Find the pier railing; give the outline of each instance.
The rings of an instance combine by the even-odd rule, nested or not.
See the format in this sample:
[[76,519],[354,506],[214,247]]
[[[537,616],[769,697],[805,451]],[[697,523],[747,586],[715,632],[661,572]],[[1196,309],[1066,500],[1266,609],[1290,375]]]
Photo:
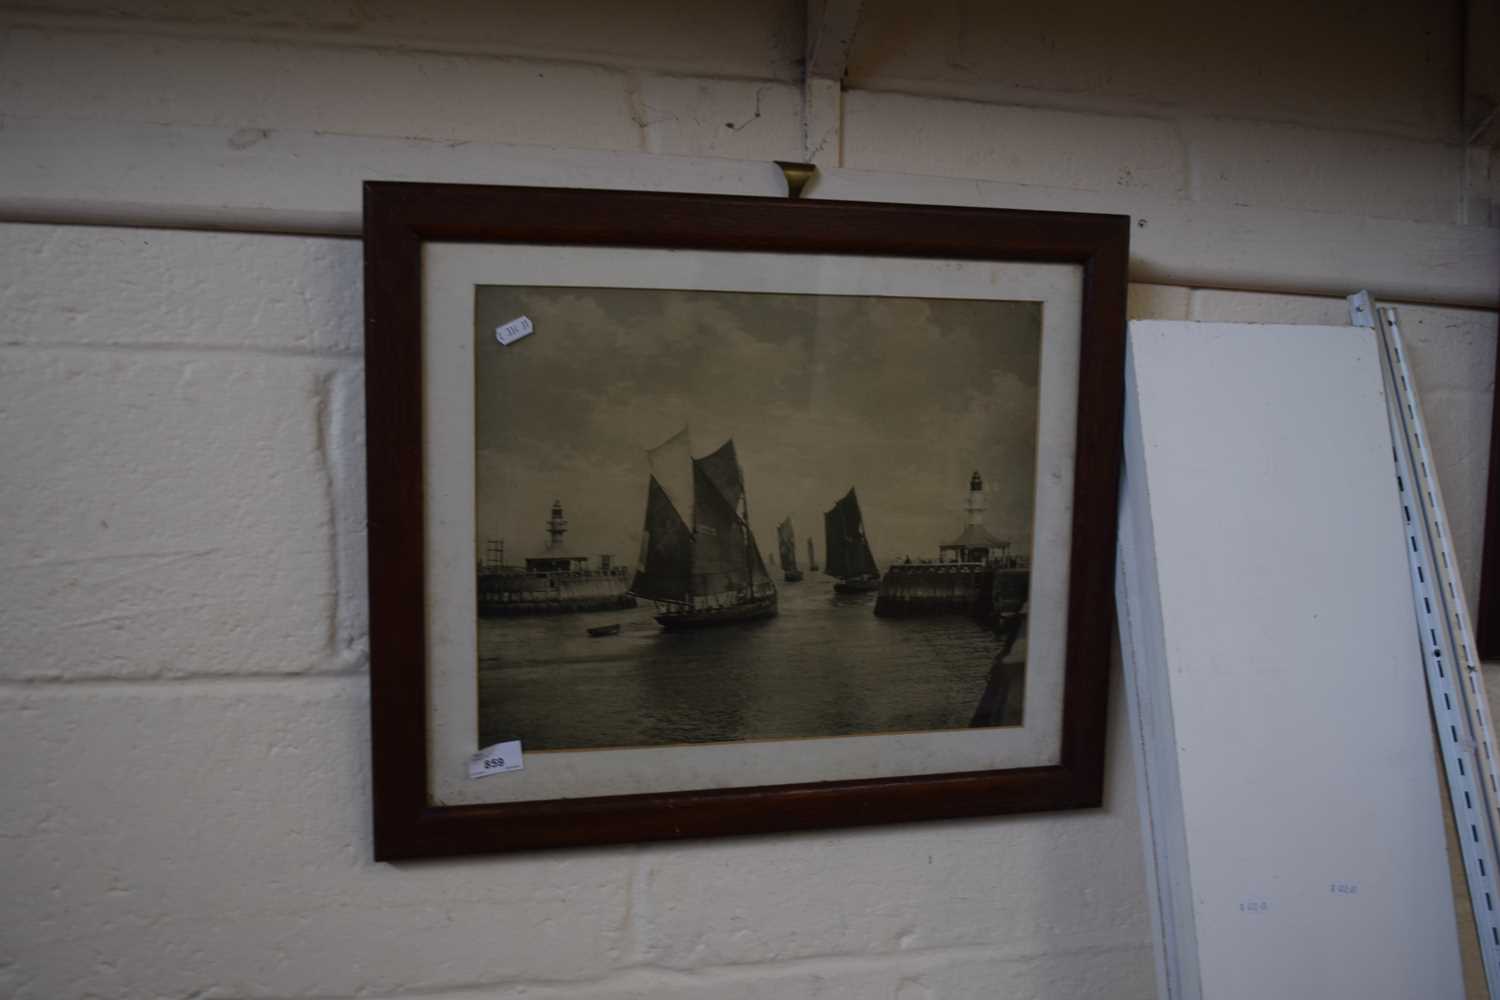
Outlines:
[[634,599],[625,594],[631,577],[629,567],[612,567],[606,570],[598,569],[539,572],[518,568],[489,573],[479,572],[477,579],[477,597],[481,613],[535,612],[546,613],[634,606]]
[[1013,612],[1025,603],[1029,584],[1029,569],[980,562],[924,562],[892,564],[883,576],[875,608],[876,616],[895,617],[942,612],[959,612],[989,621],[999,615]]

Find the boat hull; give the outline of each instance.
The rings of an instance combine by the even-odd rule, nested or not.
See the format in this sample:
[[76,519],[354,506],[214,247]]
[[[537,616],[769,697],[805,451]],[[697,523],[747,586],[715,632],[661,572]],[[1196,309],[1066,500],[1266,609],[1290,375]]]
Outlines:
[[784,582],[800,582],[803,578],[803,572],[793,570],[784,572]]
[[685,610],[669,612],[656,616],[656,620],[664,629],[673,630],[700,628],[737,623],[772,617],[778,613],[777,598],[773,595],[722,608]]
[[836,593],[846,594],[876,592],[880,589],[880,577],[870,577],[868,578],[852,578],[839,580],[834,584],[833,588]]

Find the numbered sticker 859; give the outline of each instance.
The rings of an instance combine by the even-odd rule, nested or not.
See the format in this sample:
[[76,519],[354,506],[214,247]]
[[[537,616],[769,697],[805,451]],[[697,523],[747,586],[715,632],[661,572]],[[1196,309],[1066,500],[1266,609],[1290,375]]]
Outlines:
[[521,740],[514,740],[495,744],[482,749],[470,757],[468,768],[469,778],[474,779],[500,773],[505,773],[524,769]]

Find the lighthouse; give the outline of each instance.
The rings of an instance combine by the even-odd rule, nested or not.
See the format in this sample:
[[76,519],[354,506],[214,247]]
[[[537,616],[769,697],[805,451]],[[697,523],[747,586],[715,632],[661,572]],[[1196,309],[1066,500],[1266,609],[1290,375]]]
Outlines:
[[983,481],[977,468],[972,474],[964,504],[966,515],[966,524],[962,533],[953,541],[939,546],[940,562],[947,562],[990,565],[1007,560],[1011,542],[996,537],[983,525],[986,506]]
[[967,524],[971,526],[982,526],[985,503],[983,491],[983,483],[978,469],[973,472],[969,485],[969,491],[965,503],[965,509],[967,513]]
[[547,524],[547,531],[549,538],[546,548],[547,553],[561,552],[563,546],[563,538],[568,528],[568,523],[565,517],[559,500],[555,499],[551,509],[551,514]]
[[588,568],[588,557],[569,554],[565,549],[564,538],[569,526],[559,499],[554,500],[546,526],[548,538],[542,555],[525,558],[527,572],[541,573],[582,572]]
[[[501,550],[480,568],[477,585],[479,615],[486,617],[532,615],[631,608],[635,606],[635,598],[626,592],[629,580],[623,569],[612,567],[610,555],[601,555],[598,568],[589,567],[590,557],[568,553],[565,540],[569,527],[560,499],[554,499],[545,525],[547,537],[542,554],[524,557],[524,568],[501,565]],[[587,522],[583,533],[589,534]]]

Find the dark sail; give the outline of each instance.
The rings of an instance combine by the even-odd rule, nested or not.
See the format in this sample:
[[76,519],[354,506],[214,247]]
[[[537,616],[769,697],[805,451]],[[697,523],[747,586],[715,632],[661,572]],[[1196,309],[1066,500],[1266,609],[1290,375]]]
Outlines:
[[853,488],[825,514],[825,573],[844,579],[865,576],[879,576],[878,567],[869,548],[855,491]]
[[[700,459],[693,459],[694,473],[701,473],[716,490],[730,509],[738,515],[745,496],[743,477],[738,461],[734,444],[731,438],[716,451]],[[695,474],[695,490],[698,486],[698,481]]]
[[807,539],[808,558],[809,570],[815,572],[820,570],[816,560],[814,542],[811,538]]
[[630,594],[655,600],[684,603],[689,602],[692,591],[693,547],[691,531],[673,505],[665,491],[654,475],[650,479],[639,563],[630,588]]
[[694,460],[694,536],[692,566],[692,592],[697,597],[731,594],[745,589],[752,571],[743,525],[737,513],[710,478],[701,461]]
[[746,519],[747,505],[742,474],[731,439],[710,455],[693,460],[694,490],[694,549],[692,561],[693,592],[695,596],[736,595],[749,591],[757,594],[775,590]]
[[757,595],[775,592],[775,586],[760,554],[752,532],[747,528],[750,557],[752,592]]
[[825,572],[831,576],[842,577],[849,575],[846,566],[848,559],[845,554],[847,546],[844,541],[846,534],[842,509],[837,505],[824,514],[825,526]]
[[798,572],[794,531],[790,519],[786,518],[777,528],[779,553],[781,563],[784,569],[791,572]]
[[704,459],[693,459],[686,429],[649,452],[651,476],[640,566],[631,593],[684,606],[657,616],[658,623],[668,628],[683,628],[768,617],[776,614],[776,592],[748,525],[748,506],[741,472],[732,440]]

